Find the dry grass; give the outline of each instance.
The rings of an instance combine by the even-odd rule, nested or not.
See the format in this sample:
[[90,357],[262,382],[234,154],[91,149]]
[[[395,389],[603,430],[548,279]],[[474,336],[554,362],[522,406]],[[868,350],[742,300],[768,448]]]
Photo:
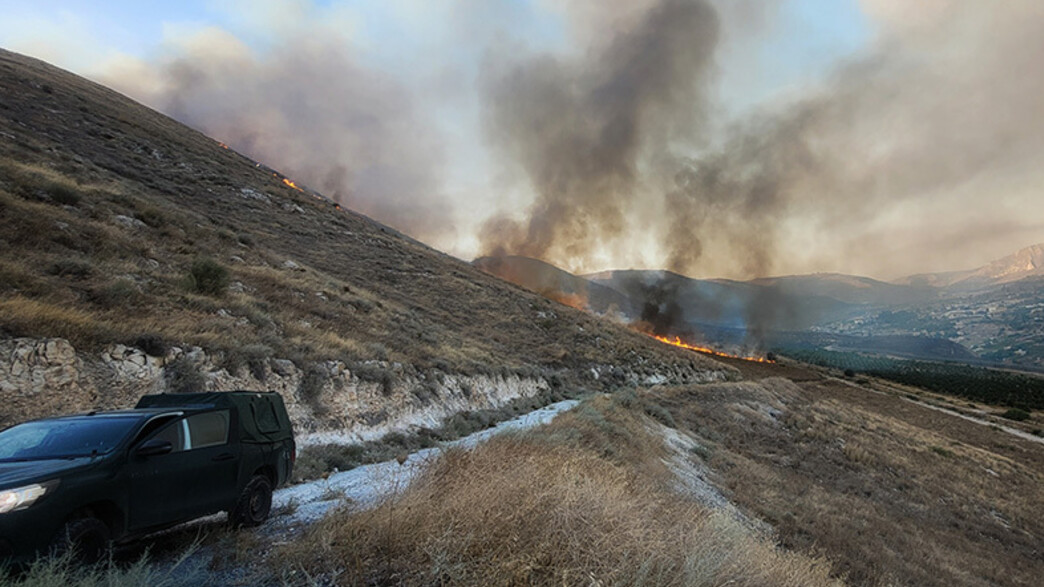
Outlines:
[[[0,185],[0,300],[36,302],[32,316],[5,315],[0,322],[0,336],[72,336],[79,351],[97,351],[112,343],[131,343],[143,334],[157,335],[170,345],[198,345],[213,353],[231,354],[245,346],[270,348],[273,357],[291,359],[306,369],[311,362],[385,360],[415,369],[470,373],[494,367],[572,372],[578,384],[599,388],[616,384],[590,377],[591,367],[610,364],[691,382],[722,366],[526,292],[312,194],[291,189],[250,160],[122,96],[31,59],[0,51]],[[192,265],[207,257],[228,272],[229,284],[204,295],[191,285]],[[47,316],[46,308],[68,309],[81,319],[66,329]]]
[[707,461],[731,500],[774,526],[786,547],[823,553],[852,582],[863,585],[1030,585],[1044,575],[1044,504],[1038,491],[1044,476],[1044,447],[889,396],[828,380],[808,380],[797,384],[783,379],[659,390],[656,395],[660,403],[670,408],[680,426],[690,428],[704,444],[714,447]]
[[275,554],[277,567],[291,566],[311,575],[336,576],[337,584],[456,585],[830,585],[828,565],[804,556],[781,551],[724,515],[711,512],[669,489],[668,470],[662,465],[663,443],[649,433],[638,412],[602,397],[585,404],[578,413],[562,416],[546,429],[527,435],[502,436],[472,451],[450,450],[403,494],[370,511],[338,511],[307,531],[305,536]]

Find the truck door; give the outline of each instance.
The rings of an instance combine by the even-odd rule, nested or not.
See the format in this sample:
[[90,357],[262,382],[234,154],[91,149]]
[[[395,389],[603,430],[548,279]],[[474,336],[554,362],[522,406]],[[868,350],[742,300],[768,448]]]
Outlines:
[[129,518],[132,529],[140,529],[183,521],[219,511],[230,506],[235,498],[239,446],[237,442],[230,442],[230,410],[217,410],[179,418],[159,430],[149,439],[169,440],[174,448],[170,453],[142,458],[132,456]]

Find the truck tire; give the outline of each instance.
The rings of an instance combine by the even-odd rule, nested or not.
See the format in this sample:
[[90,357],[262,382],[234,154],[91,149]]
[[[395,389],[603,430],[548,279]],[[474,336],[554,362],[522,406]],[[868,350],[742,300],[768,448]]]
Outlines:
[[254,527],[260,525],[268,518],[271,508],[273,490],[271,482],[265,475],[255,475],[246,485],[241,492],[236,504],[230,513],[229,520],[234,527]]
[[57,556],[69,555],[74,561],[87,564],[97,563],[104,558],[110,546],[110,531],[107,525],[99,519],[92,517],[85,517],[68,520],[56,534],[51,543],[51,550]]

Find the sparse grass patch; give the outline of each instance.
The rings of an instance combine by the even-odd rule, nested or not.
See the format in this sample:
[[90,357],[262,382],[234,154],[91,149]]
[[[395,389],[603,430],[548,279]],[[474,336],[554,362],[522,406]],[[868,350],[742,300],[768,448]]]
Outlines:
[[16,297],[6,300],[0,300],[0,329],[12,336],[28,336],[62,338],[69,340],[77,348],[92,348],[102,343],[109,342],[118,338],[118,334],[108,322],[100,320],[97,316],[77,309],[33,299]]
[[0,567],[0,584],[10,587],[142,587],[196,587],[213,584],[204,567],[190,556],[197,551],[198,544],[192,544],[170,564],[156,565],[145,555],[130,563],[110,561],[88,566],[77,564],[69,556],[59,557],[42,557],[28,566],[24,573],[10,574]]

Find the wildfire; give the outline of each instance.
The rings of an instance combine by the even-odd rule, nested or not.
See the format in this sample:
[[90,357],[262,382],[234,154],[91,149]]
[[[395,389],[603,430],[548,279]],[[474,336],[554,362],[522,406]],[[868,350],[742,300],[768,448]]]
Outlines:
[[229,150],[229,146],[221,142],[218,142],[218,145],[222,148],[228,150]]
[[291,180],[287,178],[282,178],[282,182],[287,186],[298,191],[303,192],[303,189],[299,187]]
[[651,335],[655,339],[663,343],[711,355],[720,357],[738,359],[762,363],[772,363],[776,362],[762,357],[733,355],[710,348],[692,345],[686,343],[676,336],[672,339],[663,336]]

